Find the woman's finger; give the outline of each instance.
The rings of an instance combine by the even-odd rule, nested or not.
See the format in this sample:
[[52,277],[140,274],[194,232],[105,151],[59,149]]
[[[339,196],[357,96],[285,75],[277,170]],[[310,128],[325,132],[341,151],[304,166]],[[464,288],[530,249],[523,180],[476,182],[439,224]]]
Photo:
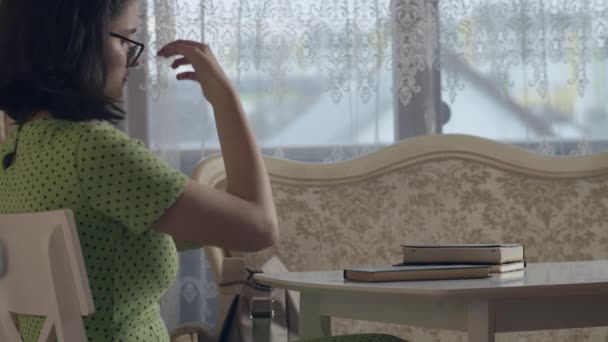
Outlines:
[[180,39],[170,43],[167,45],[172,44],[181,44],[195,46],[199,48],[207,48],[208,46],[207,44],[199,42],[188,40],[184,40]]
[[181,66],[187,65],[191,65],[192,63],[186,58],[182,57],[173,61],[171,65],[172,68],[175,69]]
[[192,52],[198,48],[195,47],[190,45],[184,44],[172,44],[164,47],[160,50],[158,51],[157,55],[165,57],[170,57],[179,54],[186,56],[185,52],[189,51],[193,51]]
[[162,47],[157,53],[157,55],[159,55],[167,57],[166,54],[170,52],[175,50],[175,48],[182,47],[188,47],[196,49],[200,49],[201,51],[205,51],[208,49],[208,45],[201,43],[191,41],[183,40],[179,40],[172,42]]
[[176,75],[177,80],[188,80],[197,81],[196,74],[195,72],[183,72]]

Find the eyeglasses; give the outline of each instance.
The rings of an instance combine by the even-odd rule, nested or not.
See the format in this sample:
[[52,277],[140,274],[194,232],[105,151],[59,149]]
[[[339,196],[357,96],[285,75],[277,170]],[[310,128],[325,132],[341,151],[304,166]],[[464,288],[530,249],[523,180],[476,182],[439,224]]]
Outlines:
[[108,34],[113,37],[118,38],[131,44],[133,44],[129,48],[127,54],[127,67],[131,67],[135,66],[144,49],[145,45],[118,34],[111,32]]

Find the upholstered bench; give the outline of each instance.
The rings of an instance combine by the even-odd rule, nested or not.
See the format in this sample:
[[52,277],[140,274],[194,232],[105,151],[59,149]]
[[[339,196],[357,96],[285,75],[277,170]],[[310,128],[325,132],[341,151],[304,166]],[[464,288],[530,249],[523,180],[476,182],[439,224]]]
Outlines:
[[[380,266],[401,261],[401,243],[469,243],[514,242],[525,244],[527,262],[571,261],[608,258],[608,152],[590,156],[553,157],[530,153],[505,144],[466,135],[436,135],[409,139],[356,159],[334,164],[309,164],[266,158],[267,167],[270,174],[280,222],[281,236],[277,245],[262,252],[243,255],[247,264],[256,269],[274,254],[292,271],[333,270],[351,266]],[[377,332],[389,333],[414,341],[465,341],[464,333],[381,324],[335,318],[332,322],[332,333]],[[497,335],[497,341],[605,341],[608,337],[608,330],[602,328]],[[210,186],[220,188],[224,187],[225,175],[221,156],[214,156],[200,163],[194,174],[195,179]],[[219,280],[223,257],[237,254],[207,246],[206,253]]]

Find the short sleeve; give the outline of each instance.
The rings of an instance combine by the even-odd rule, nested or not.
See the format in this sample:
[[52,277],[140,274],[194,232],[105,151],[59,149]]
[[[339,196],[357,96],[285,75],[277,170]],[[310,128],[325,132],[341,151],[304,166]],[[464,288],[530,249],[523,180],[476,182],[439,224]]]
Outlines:
[[141,141],[131,139],[123,133],[106,123],[89,123],[84,125],[87,129],[80,139],[76,155],[76,167],[82,195],[93,208],[121,223],[133,234],[140,234],[148,230],[151,226],[174,202],[184,189],[187,177],[165,163],[145,147]]

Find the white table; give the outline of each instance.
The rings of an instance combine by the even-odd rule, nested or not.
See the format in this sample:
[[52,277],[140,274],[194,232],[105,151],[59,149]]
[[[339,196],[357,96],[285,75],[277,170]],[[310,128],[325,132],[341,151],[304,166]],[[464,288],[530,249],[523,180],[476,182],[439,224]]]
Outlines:
[[471,342],[493,342],[495,333],[521,331],[608,326],[608,260],[594,261],[534,264],[528,264],[527,270],[495,275],[484,279],[376,283],[357,283],[343,280],[342,271],[312,272],[293,272],[274,274],[257,274],[255,279],[266,285],[300,292],[300,335],[302,339],[331,336],[329,317],[340,317],[424,327],[466,331]]

